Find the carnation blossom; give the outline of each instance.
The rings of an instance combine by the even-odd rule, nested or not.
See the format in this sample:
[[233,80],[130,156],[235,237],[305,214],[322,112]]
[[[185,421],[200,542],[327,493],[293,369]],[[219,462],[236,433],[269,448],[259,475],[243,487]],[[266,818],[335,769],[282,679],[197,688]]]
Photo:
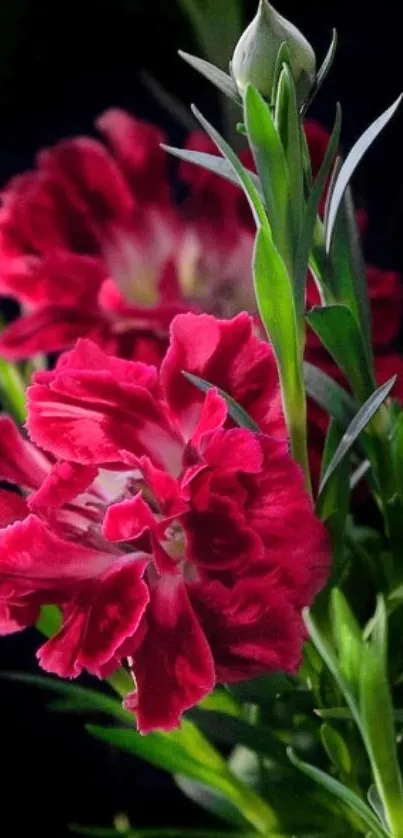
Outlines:
[[[236,681],[275,670],[295,671],[299,664],[304,633],[300,612],[323,586],[329,571],[329,548],[324,527],[314,514],[299,467],[291,458],[285,434],[275,362],[269,345],[254,336],[252,319],[244,313],[229,322],[191,313],[173,319],[170,346],[159,371],[150,365],[111,357],[86,338],[62,357],[54,371],[39,373],[29,391],[28,427],[32,438],[47,454],[39,454],[32,443],[23,443],[33,460],[20,457],[26,476],[22,477],[11,452],[2,474],[23,487],[25,507],[0,532],[0,596],[3,634],[33,622],[40,604],[50,602],[61,606],[63,626],[37,653],[45,670],[73,678],[84,669],[103,678],[127,661],[137,684],[126,705],[135,711],[140,731],[177,727],[183,712],[207,695],[218,682]],[[260,434],[234,426],[218,388],[225,390],[247,410],[261,429]],[[204,395],[182,375],[183,370],[210,380],[214,386]]]

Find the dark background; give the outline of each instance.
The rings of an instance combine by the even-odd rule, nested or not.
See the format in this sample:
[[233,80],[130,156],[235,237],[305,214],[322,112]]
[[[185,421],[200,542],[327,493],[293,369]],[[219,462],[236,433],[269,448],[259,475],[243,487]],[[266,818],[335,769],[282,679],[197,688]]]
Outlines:
[[[216,120],[218,112],[212,88],[182,63],[176,54],[178,48],[201,54],[190,28],[172,0],[117,0],[97,3],[72,0],[66,5],[45,0],[0,0],[0,182],[32,165],[36,150],[65,136],[92,132],[92,121],[104,109],[116,104],[164,126],[175,144],[183,140],[183,130],[159,107],[139,79],[139,70],[146,69],[186,103],[196,101],[207,116]],[[50,714],[45,708],[45,696],[34,689],[0,682],[0,727],[3,776],[0,824],[8,836],[28,834],[64,836],[68,820],[111,825],[115,812],[128,812],[135,826],[193,825],[210,821],[177,792],[169,779],[149,767],[109,751],[86,735],[80,719]],[[343,105],[343,145],[348,148],[371,121],[395,99],[403,86],[400,12],[396,0],[385,0],[371,9],[366,1],[303,3],[299,0],[283,0],[277,9],[302,29],[321,57],[326,52],[333,25],[338,29],[339,44],[334,67],[310,114],[329,127],[332,122],[336,100]],[[365,244],[367,258],[380,267],[403,270],[403,118],[400,112],[371,151],[355,179],[356,194],[370,211],[370,225]],[[27,634],[1,641],[0,669],[35,670],[36,636]],[[245,0],[246,20],[251,18],[256,3]]]

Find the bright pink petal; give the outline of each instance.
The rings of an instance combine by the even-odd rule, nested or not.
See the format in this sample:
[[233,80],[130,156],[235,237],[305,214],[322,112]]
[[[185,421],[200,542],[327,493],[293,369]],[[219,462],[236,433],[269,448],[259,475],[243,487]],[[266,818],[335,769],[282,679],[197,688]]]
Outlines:
[[221,389],[241,405],[256,421],[261,428],[272,435],[286,436],[285,427],[282,415],[278,374],[273,354],[268,343],[255,337],[253,333],[254,326],[252,318],[244,312],[230,321],[218,320],[210,315],[196,315],[189,313],[175,318],[171,327],[171,340],[170,347],[161,367],[161,379],[170,406],[181,422],[187,436],[191,435],[199,416],[203,396],[183,375],[183,371],[195,374]]
[[13,491],[8,491],[0,488],[0,527],[4,528],[18,520],[23,520],[28,515],[29,511],[25,498]]
[[208,643],[190,602],[180,575],[167,575],[152,587],[150,603],[146,615],[147,630],[143,641],[133,655],[134,669],[138,689],[136,707],[138,728],[143,734],[158,729],[169,730],[178,726],[185,711],[196,704],[215,687],[214,664]]
[[301,617],[290,604],[286,592],[281,589],[273,576],[268,576],[258,580],[244,578],[236,582],[235,586],[230,590],[218,582],[201,585],[189,586],[190,597],[210,645],[216,666],[217,680],[224,682],[236,682],[274,671],[295,672],[300,664],[302,645],[306,638]]
[[0,479],[5,480],[24,488],[36,488],[40,486],[48,473],[50,466],[44,455],[36,449],[34,445],[24,438],[10,417],[2,415],[0,419]]
[[153,530],[156,523],[155,518],[148,505],[142,498],[141,491],[138,494],[131,498],[111,505],[107,508],[104,520],[103,531],[104,537],[111,541],[127,541],[138,538],[147,530]]
[[18,632],[35,623],[38,617],[39,611],[38,605],[30,604],[23,604],[13,605],[9,603],[0,601],[0,636],[11,634]]
[[135,635],[148,602],[149,597],[147,587],[142,578],[147,566],[147,559],[126,557],[116,562],[96,581],[82,590],[66,610],[64,622],[60,631],[49,640],[38,652],[38,658],[43,668],[62,677],[77,677],[83,669],[102,678],[104,668],[112,658],[118,668],[116,653],[127,639]]
[[138,201],[142,203],[159,203],[168,199],[169,195],[169,183],[167,173],[167,155],[160,147],[165,138],[162,132],[157,128],[149,123],[135,119],[123,110],[117,108],[108,110],[99,117],[96,124],[98,128],[107,139],[117,159],[118,163]]
[[98,473],[96,468],[65,462],[59,462],[52,466],[52,469],[37,492],[29,498],[29,506],[34,511],[44,511],[58,508],[69,502],[85,491],[92,483],[95,479]]
[[8,580],[31,590],[62,589],[67,586],[73,586],[81,582],[99,576],[111,563],[114,557],[109,553],[99,551],[60,537],[51,531],[40,519],[32,514],[22,520],[0,531],[0,580]]

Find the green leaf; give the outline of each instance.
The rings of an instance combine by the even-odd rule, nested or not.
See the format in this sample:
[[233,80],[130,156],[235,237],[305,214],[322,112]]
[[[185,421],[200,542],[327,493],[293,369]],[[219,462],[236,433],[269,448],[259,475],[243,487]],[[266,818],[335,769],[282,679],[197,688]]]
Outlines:
[[339,663],[335,651],[333,647],[321,631],[316,620],[308,609],[304,609],[303,616],[310,637],[317,651],[333,676],[341,691],[344,697],[352,715],[359,728],[360,726],[360,718],[356,698],[348,682],[340,670]]
[[363,642],[361,630],[350,608],[344,595],[340,589],[334,588],[331,594],[331,608],[332,626],[338,652],[339,667],[342,674],[356,698],[358,697],[358,690],[359,674]]
[[[345,457],[334,471],[321,494],[317,497],[316,510],[317,514],[326,525],[331,538],[333,559],[333,578],[343,558],[344,548],[344,536],[349,504],[350,493],[349,488],[349,475],[350,469],[349,458]],[[327,466],[331,461],[341,441],[343,432],[339,425],[332,419],[329,425],[321,466],[321,477],[325,473]]]
[[180,125],[188,132],[195,130],[195,121],[188,109],[177,97],[163,87],[160,83],[152,74],[145,70],[141,70],[139,74],[140,80],[155,99],[158,104]]
[[283,147],[269,106],[260,94],[252,85],[248,85],[244,97],[244,117],[250,146],[252,151],[260,181],[274,241],[282,256],[287,262],[289,237],[288,220],[289,194],[288,174]]
[[274,811],[252,790],[231,774],[225,761],[190,721],[184,720],[180,729],[167,733],[154,733],[143,736],[133,730],[110,728],[91,725],[87,726],[88,731],[98,739],[143,759],[172,774],[178,774],[197,780],[218,791],[238,809],[245,819],[261,832],[279,828],[278,820]]
[[289,193],[291,205],[291,211],[294,231],[294,235],[298,235],[302,220],[304,203],[303,184],[304,175],[303,156],[303,144],[301,124],[298,108],[295,86],[292,73],[287,63],[283,63],[277,89],[277,95],[275,107],[275,121],[284,149],[289,177]]
[[329,724],[325,723],[321,726],[320,733],[322,743],[330,759],[338,770],[343,772],[348,775],[351,772],[352,764],[350,753],[344,740],[340,734],[332,727]]
[[257,753],[270,757],[281,763],[286,762],[284,747],[273,735],[269,727],[265,725],[253,725],[239,718],[218,712],[205,712],[196,708],[188,714],[201,731],[211,740],[227,744],[242,745]]
[[[331,294],[334,300],[348,306],[354,315],[360,328],[362,339],[369,365],[372,366],[371,325],[371,321],[366,270],[362,249],[356,214],[350,187],[346,188],[337,216],[334,229],[331,248],[331,263],[328,276],[330,283]],[[328,256],[323,248],[323,253],[320,257],[328,266]]]
[[235,83],[231,77],[209,62],[205,60],[189,54],[179,49],[178,53],[182,59],[211,82],[217,88],[236,103],[241,106],[241,100]]
[[0,393],[1,401],[5,410],[11,414],[15,421],[19,424],[24,424],[26,416],[25,389],[23,380],[16,366],[0,358]]
[[274,243],[269,231],[261,227],[258,231],[256,238],[253,261],[253,271],[256,297],[260,315],[274,349],[281,373],[282,379],[294,390],[294,381],[298,367],[298,337],[292,288],[289,276],[283,261]]
[[[239,177],[235,172],[234,167],[224,158],[214,154],[210,154],[191,150],[176,148],[165,144],[161,144],[161,148],[179,159],[191,164],[205,169],[223,178],[240,188],[242,188]],[[257,176],[252,172],[245,169],[248,176],[254,185],[259,195],[260,186]]]
[[239,716],[242,711],[242,707],[232,694],[228,688],[218,687],[212,693],[207,696],[199,703],[198,707],[203,710],[208,711],[218,711],[233,716]]
[[200,807],[224,821],[239,826],[245,823],[235,806],[231,803],[217,791],[210,788],[207,785],[193,779],[179,775],[174,775],[174,779],[176,784],[182,792],[187,797]]
[[227,404],[229,413],[234,422],[241,427],[247,428],[257,433],[261,432],[259,427],[257,424],[237,402],[220,388],[193,374],[183,370],[182,373],[195,387],[205,393],[212,387],[224,398]]
[[320,68],[317,74],[314,90],[315,96],[323,84],[333,64],[337,47],[338,38],[337,37],[337,30],[333,27],[332,34],[332,39],[328,50]]
[[49,637],[53,636],[60,628],[62,623],[62,617],[60,609],[56,606],[51,605],[41,606],[39,618],[36,623],[36,627],[44,636]]
[[326,152],[307,202],[303,218],[302,227],[298,239],[295,260],[295,292],[297,313],[303,313],[305,302],[305,286],[310,254],[313,240],[316,221],[320,203],[337,150],[339,142],[341,126],[341,109],[337,104],[335,123],[327,147]]
[[361,659],[359,687],[359,702],[366,747],[370,760],[375,782],[391,832],[399,838],[402,833],[403,815],[403,785],[397,755],[392,700],[388,681],[387,666],[387,620],[384,599],[379,595],[375,617],[371,622],[372,632],[370,639],[363,647]]
[[307,776],[339,800],[357,815],[366,826],[370,828],[373,834],[377,838],[388,838],[388,834],[382,826],[379,821],[369,808],[357,794],[334,778],[319,769],[300,760],[296,755],[292,748],[288,748],[287,753],[292,764]]
[[308,362],[304,362],[304,378],[307,394],[324,410],[328,413],[330,417],[336,421],[340,428],[345,429],[347,428],[359,408],[353,397],[346,391],[335,381],[323,371]]
[[377,118],[361,136],[349,153],[341,168],[333,189],[330,201],[328,215],[328,221],[326,231],[326,249],[329,253],[335,222],[341,201],[345,191],[356,168],[365,153],[395,113],[403,97],[402,93],[395,102],[381,115]]
[[392,378],[376,390],[367,400],[362,406],[357,413],[344,434],[340,443],[322,478],[319,491],[320,494],[334,470],[343,459],[357,439],[360,434],[375,414],[390,392],[394,385],[397,377],[393,376]]
[[141,829],[139,830],[130,828],[128,831],[123,831],[99,827],[89,827],[76,824],[72,824],[68,827],[73,833],[82,835],[91,836],[94,838],[256,838],[256,832],[230,832],[227,830],[195,830],[170,828],[164,829],[160,827],[155,829]]
[[125,710],[119,700],[103,692],[76,685],[72,685],[56,678],[9,672],[1,674],[1,677],[12,681],[37,687],[43,690],[49,690],[63,696],[66,702],[66,709],[75,709],[80,712],[94,710],[99,711],[120,721],[131,725],[133,721],[133,715]]
[[372,373],[370,369],[361,334],[354,316],[350,310],[344,304],[321,306],[314,307],[306,316],[306,320],[334,359],[338,366],[346,374],[354,393],[360,401],[364,401],[372,392],[375,386]]
[[242,187],[249,202],[257,226],[261,225],[265,229],[269,230],[269,226],[265,210],[258,191],[253,180],[247,171],[242,165],[239,159],[228,143],[224,139],[216,130],[202,115],[195,106],[192,106],[192,112],[223,155],[231,165]]

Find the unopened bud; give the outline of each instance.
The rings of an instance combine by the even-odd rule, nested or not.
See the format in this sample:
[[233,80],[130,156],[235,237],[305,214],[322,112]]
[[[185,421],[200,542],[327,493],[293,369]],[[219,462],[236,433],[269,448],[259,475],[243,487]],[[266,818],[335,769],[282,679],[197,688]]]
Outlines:
[[307,98],[315,80],[316,62],[315,53],[307,40],[293,24],[277,13],[267,0],[260,0],[257,14],[240,38],[234,52],[231,67],[231,72],[241,94],[249,83],[253,84],[267,99],[271,100],[278,51],[282,43],[286,43],[289,51],[291,68],[297,92],[298,103],[302,104]]

